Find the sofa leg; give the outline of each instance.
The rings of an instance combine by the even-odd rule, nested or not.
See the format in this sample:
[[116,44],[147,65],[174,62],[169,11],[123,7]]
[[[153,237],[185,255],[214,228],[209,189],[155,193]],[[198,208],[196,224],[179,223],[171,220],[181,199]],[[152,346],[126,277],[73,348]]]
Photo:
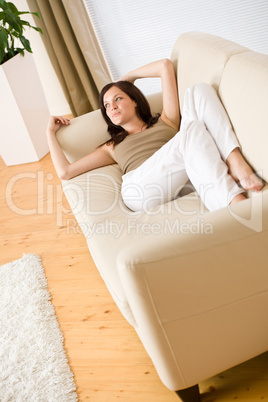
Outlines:
[[199,389],[198,385],[197,385],[184,389],[175,392],[180,398],[182,402],[201,402]]

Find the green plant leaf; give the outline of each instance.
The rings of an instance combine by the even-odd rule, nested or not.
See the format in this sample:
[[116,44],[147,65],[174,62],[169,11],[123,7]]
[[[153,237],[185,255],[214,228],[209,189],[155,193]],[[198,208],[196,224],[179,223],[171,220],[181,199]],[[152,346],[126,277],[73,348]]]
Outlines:
[[42,35],[43,33],[42,29],[37,27],[31,26],[33,29],[41,33]]
[[32,12],[30,13],[36,16],[40,19],[41,19],[41,17],[39,13],[37,12]]
[[9,51],[9,58],[14,57],[16,55],[15,50],[16,49],[10,48]]
[[16,52],[19,53],[23,56],[24,56],[24,49],[22,48],[16,48]]
[[32,53],[32,52],[29,40],[24,37],[25,36],[20,36],[19,38],[22,44],[27,51]]
[[0,49],[0,64],[2,64],[2,62],[5,56],[5,53],[3,49],[1,47]]
[[26,26],[31,27],[31,25],[28,21],[22,20],[20,20],[21,24],[21,25],[25,25]]
[[17,38],[21,37],[19,36],[21,35],[17,32],[13,30],[11,34],[10,32],[10,36]]
[[17,8],[13,3],[9,2],[6,3],[7,7],[7,10],[16,15],[18,15],[19,12]]
[[40,16],[38,12],[24,11],[18,11],[18,15],[28,14],[32,14],[35,15],[40,18]]
[[20,34],[22,34],[23,30],[20,19],[16,16],[9,13],[6,13],[5,17],[4,18],[4,22],[5,22],[11,26],[9,27],[11,27]]
[[4,10],[8,9],[7,8],[7,5],[5,0],[0,0],[0,7]]
[[22,25],[24,25],[34,29],[35,30],[43,34],[42,30],[40,29],[42,28],[38,28],[36,27],[31,25],[28,21],[22,20],[21,21]]
[[33,14],[29,11],[18,11],[18,15],[29,14]]
[[0,28],[0,49],[6,49],[4,48],[8,47],[8,36],[4,30]]

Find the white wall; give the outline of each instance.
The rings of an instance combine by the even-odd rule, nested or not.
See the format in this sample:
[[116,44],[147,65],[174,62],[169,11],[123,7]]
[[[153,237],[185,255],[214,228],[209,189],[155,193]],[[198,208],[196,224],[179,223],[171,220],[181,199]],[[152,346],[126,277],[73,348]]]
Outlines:
[[[54,70],[52,66],[41,37],[39,33],[32,29],[27,30],[24,34],[30,41],[34,59],[36,64],[47,101],[49,109],[51,115],[64,115],[72,113],[66,100],[57,77]],[[14,5],[15,4],[19,11],[29,11],[28,5],[26,0],[13,0]],[[35,26],[35,23],[31,15],[22,15],[23,19],[28,21]]]

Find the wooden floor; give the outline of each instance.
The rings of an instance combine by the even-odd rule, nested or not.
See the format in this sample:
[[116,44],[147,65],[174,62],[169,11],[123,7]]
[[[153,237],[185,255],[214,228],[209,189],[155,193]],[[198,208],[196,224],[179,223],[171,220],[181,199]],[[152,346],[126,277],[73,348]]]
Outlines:
[[[125,321],[107,290],[96,268],[88,251],[85,239],[79,230],[62,192],[60,180],[56,177],[49,154],[39,162],[17,166],[7,167],[0,159],[1,223],[0,242],[1,246],[0,265],[21,258],[24,253],[33,253],[41,256],[42,262],[48,282],[48,286],[65,341],[65,346],[71,367],[73,371],[80,401],[105,402],[121,401],[126,402],[142,401],[147,402],[174,402],[179,400],[175,393],[168,390],[161,382],[151,362],[133,328]],[[246,363],[206,381],[200,384],[203,402],[226,402],[236,400],[243,402],[268,401],[268,354],[264,354]]]

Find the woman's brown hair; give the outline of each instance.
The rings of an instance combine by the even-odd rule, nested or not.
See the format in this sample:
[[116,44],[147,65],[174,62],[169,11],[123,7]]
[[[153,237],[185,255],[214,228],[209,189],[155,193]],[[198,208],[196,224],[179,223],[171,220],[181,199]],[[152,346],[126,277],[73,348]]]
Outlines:
[[108,116],[107,116],[105,107],[103,101],[104,96],[107,91],[113,86],[117,87],[125,93],[137,104],[136,111],[138,117],[146,124],[148,128],[154,125],[158,121],[160,114],[153,116],[151,112],[149,104],[146,98],[143,94],[135,85],[128,81],[120,81],[107,84],[102,90],[99,97],[99,103],[100,107],[103,117],[106,122],[108,126],[108,131],[111,136],[111,139],[107,141],[107,144],[112,144],[114,147],[124,140],[129,133],[120,126],[114,125]]

